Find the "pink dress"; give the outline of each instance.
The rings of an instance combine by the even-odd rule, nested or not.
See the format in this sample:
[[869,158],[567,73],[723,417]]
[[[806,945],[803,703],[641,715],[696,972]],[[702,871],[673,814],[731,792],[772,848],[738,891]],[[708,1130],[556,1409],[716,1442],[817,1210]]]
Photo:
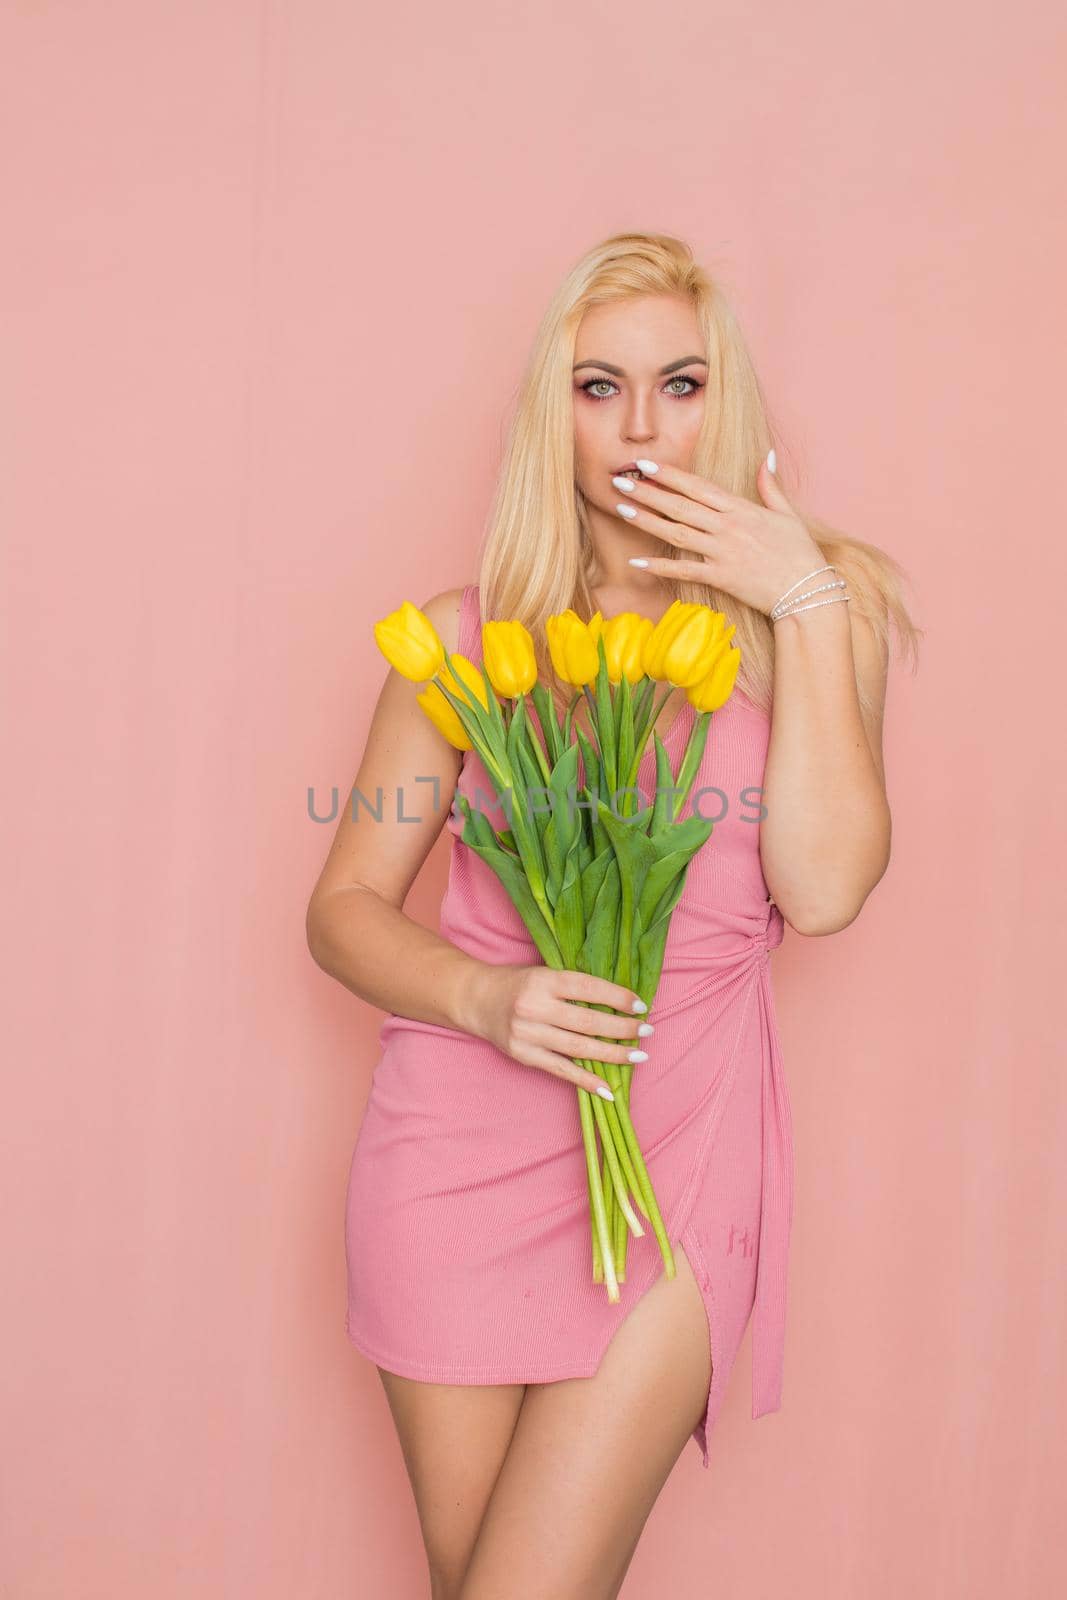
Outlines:
[[[614,1306],[592,1274],[588,1187],[575,1087],[464,1032],[390,1014],[380,1029],[381,1052],[352,1160],[346,1200],[347,1337],[376,1366],[409,1378],[460,1385],[539,1383],[594,1374],[618,1326],[664,1269],[653,1229],[629,1238],[625,1281]],[[670,1240],[682,1243],[699,1284],[708,1317],[713,1371],[704,1415],[692,1435],[708,1467],[707,1438],[722,1403],[740,1342],[753,1311],[752,1418],[780,1409],[793,1181],[791,1114],[774,1014],[769,952],[782,942],[784,917],[769,898],[759,859],[760,794],[770,730],[769,718],[737,689],[712,718],[702,764],[684,812],[720,820],[694,857],[671,922],[658,992],[647,1014],[656,1027],[631,1081],[631,1114]],[[506,892],[487,864],[462,842],[463,817],[455,807],[445,823],[453,835],[449,879],[440,917],[441,935],[485,962],[540,964],[541,957]],[[466,751],[457,787],[499,827],[506,821],[480,757]],[[459,652],[482,664],[477,586],[466,586],[461,610]],[[695,715],[687,702],[667,731],[664,742],[676,774]],[[655,763],[651,740],[638,774],[645,805],[654,798]]]

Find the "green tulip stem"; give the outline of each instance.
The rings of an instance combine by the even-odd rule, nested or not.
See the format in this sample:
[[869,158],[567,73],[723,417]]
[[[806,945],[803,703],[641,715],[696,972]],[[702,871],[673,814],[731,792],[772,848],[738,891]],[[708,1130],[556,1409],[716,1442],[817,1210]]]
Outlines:
[[[622,1087],[621,1075],[617,1067],[607,1064],[608,1083],[616,1097],[614,1102],[604,1102],[604,1108],[611,1125],[615,1149],[627,1183],[628,1191],[632,1191],[637,1204],[645,1217],[649,1219],[649,1213],[642,1196],[637,1176],[632,1163],[616,1106]],[[644,1230],[638,1226],[634,1231],[642,1237]]]
[[[632,1231],[639,1236],[643,1236],[644,1231],[629,1202],[626,1181],[619,1159],[609,1113],[609,1105],[601,1096],[593,1094],[593,1110],[596,1116],[604,1149],[615,1190],[617,1203]],[[581,1063],[590,1070],[596,1071],[591,1061],[586,1060]]]
[[462,686],[462,697],[458,696],[441,681],[440,674],[435,674],[433,681],[455,710],[468,736],[474,740],[477,733],[482,744],[488,746],[494,761],[499,762],[506,758],[503,716],[498,698],[483,668],[481,674],[488,705],[483,705],[466,685],[460,672],[455,669],[452,653],[444,651],[447,669],[456,683]]
[[515,779],[506,756],[490,775],[504,792],[510,792],[512,800],[509,819],[516,848],[526,874],[531,892],[549,930],[555,938],[556,933],[552,907],[548,899],[539,845],[536,838],[531,834],[529,820],[525,814],[525,788],[517,793]]
[[[574,741],[575,728],[574,723],[575,713],[579,704],[585,699],[589,698],[585,689],[578,688],[566,707],[561,737],[561,744],[564,749]],[[594,734],[596,726],[594,721],[593,728]]]
[[638,1190],[649,1207],[649,1216],[664,1259],[667,1278],[673,1278],[676,1274],[676,1266],[670,1244],[645,1163],[642,1156],[630,1116],[626,1098],[616,1096],[615,1106],[618,1112],[618,1119],[631,1154],[638,1179]]
[[666,691],[658,704],[655,704],[645,720],[639,737],[635,742],[637,748],[635,752],[638,762],[643,752],[648,740],[649,735],[655,726],[661,711],[669,699],[675,686],[668,682]]
[[[604,1282],[604,1265],[600,1238],[594,1225],[591,1229],[592,1251],[592,1282],[599,1283]],[[590,1218],[593,1218],[593,1209],[591,1181],[587,1166],[587,1187],[589,1198]]]
[[518,697],[524,702],[525,724],[528,745],[534,753],[546,787],[550,785],[551,771],[541,741],[534,730],[535,724],[531,722],[529,714],[529,699],[525,696]]
[[614,1218],[616,1218],[616,1203],[614,1203],[614,1185],[611,1181],[611,1173],[608,1169],[608,1158],[605,1154],[600,1166],[600,1179],[605,1195],[605,1215],[608,1220],[608,1237],[611,1242],[611,1258],[614,1262],[614,1275],[619,1279],[619,1260],[614,1249]]
[[[547,896],[546,886],[538,852],[530,837],[527,819],[522,815],[523,805],[521,799],[511,809],[512,830],[520,860],[524,868],[532,895],[550,933],[556,939],[556,931],[552,907]],[[514,801],[515,793],[513,785],[504,785],[509,788]]]
[[601,732],[598,710],[597,699],[590,685],[583,685],[582,693],[588,705],[592,728],[595,735],[595,745],[608,786],[608,793],[614,793],[617,787],[616,764],[614,758],[614,742],[613,735],[610,741],[611,748],[605,750],[605,744]]
[[593,1109],[590,1102],[594,1097],[593,1091],[579,1089],[579,1107],[585,1150],[594,1228],[599,1240],[603,1263],[603,1270],[609,1301],[618,1302],[620,1297],[611,1238],[608,1228],[603,1186],[601,1182],[596,1147],[596,1135]]
[[670,696],[674,686],[668,684],[667,691],[658,704],[654,706],[651,712],[644,720],[643,730],[639,735],[635,727],[634,748],[629,771],[627,775],[627,787],[632,790],[636,785],[640,764],[644,756],[648,741],[659,715]]
[[616,1275],[620,1283],[625,1281],[626,1273],[626,1262],[627,1246],[629,1237],[624,1218],[621,1213],[617,1213],[616,1221],[617,1225],[613,1241],[615,1250]]
[[693,726],[676,782],[676,790],[672,803],[672,820],[677,821],[686,803],[701,764],[713,712],[705,711],[698,714]]
[[[538,841],[531,833],[525,811],[525,788],[517,793],[515,780],[500,733],[503,727],[499,704],[493,695],[491,702],[494,711],[488,712],[479,704],[460,699],[436,679],[439,690],[453,706],[499,794],[510,791],[513,803],[510,808],[511,833],[532,894],[548,930],[555,940],[556,933],[552,907],[548,899],[542,861]],[[450,655],[446,652],[450,670],[458,680]]]
[[553,767],[565,750],[569,740],[562,737],[554,699],[552,695],[540,681],[534,683],[531,694],[537,714],[537,719],[544,739],[550,763]]

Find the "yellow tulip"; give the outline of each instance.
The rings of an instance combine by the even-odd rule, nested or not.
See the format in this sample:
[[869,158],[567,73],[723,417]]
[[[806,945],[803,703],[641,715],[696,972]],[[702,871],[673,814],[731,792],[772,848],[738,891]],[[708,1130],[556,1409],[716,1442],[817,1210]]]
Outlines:
[[537,662],[532,638],[525,626],[518,620],[487,621],[482,628],[483,659],[486,671],[497,694],[507,698],[515,698],[530,691],[537,680]]
[[553,667],[560,680],[576,687],[582,687],[596,680],[599,668],[597,641],[604,627],[602,614],[598,611],[588,623],[579,618],[571,607],[562,613],[547,617],[546,632]]
[[703,604],[674,601],[646,639],[643,652],[643,667],[648,676],[660,681],[666,680],[676,686],[687,687],[700,683],[708,674],[719,652],[736,629],[725,627],[725,615]]
[[432,683],[416,697],[421,707],[429,718],[450,743],[459,750],[472,749],[472,742],[467,735],[457,713],[434,682]]
[[734,689],[742,653],[736,646],[730,646],[719,653],[709,674],[698,684],[687,689],[687,697],[698,712],[716,711],[728,700]]
[[465,750],[472,748],[472,742],[468,736],[459,715],[439,686],[440,682],[457,698],[469,705],[473,703],[472,694],[488,709],[488,696],[482,673],[468,658],[454,653],[452,660],[456,667],[459,679],[445,667],[436,675],[435,681],[415,697],[428,717],[455,748]]
[[624,676],[632,684],[637,682],[644,676],[643,655],[645,642],[653,628],[652,620],[633,612],[623,612],[609,619],[602,625],[608,675],[611,683],[618,684]]
[[405,600],[401,607],[374,624],[374,636],[379,648],[391,665],[403,676],[417,683],[431,678],[446,664],[444,647],[432,623],[419,608]]
[[[473,706],[472,694],[486,710],[489,704],[488,693],[481,670],[465,656],[453,652],[451,659],[457,669],[461,683],[446,665],[435,674],[437,680],[457,698]],[[448,701],[442,696],[447,706]]]

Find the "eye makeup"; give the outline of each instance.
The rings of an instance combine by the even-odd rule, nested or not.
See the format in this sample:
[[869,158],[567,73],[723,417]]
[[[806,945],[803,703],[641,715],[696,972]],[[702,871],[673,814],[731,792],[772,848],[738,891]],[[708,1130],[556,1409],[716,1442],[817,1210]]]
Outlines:
[[[611,395],[596,394],[592,392],[595,387],[602,385],[608,385],[613,389],[617,387],[612,380],[606,377],[594,377],[577,386],[583,391],[594,401],[601,401],[612,398]],[[684,400],[705,387],[704,383],[687,375],[676,374],[668,381],[667,389],[672,384],[681,382],[690,385],[689,390],[684,393],[676,393],[671,397]]]

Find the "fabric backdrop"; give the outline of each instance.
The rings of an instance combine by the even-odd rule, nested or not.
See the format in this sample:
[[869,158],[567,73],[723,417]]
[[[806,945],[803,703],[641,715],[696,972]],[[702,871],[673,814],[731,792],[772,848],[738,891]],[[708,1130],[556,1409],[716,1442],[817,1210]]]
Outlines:
[[[894,860],[856,923],[834,938],[786,937],[773,970],[798,1145],[784,1411],[750,1422],[748,1333],[704,1474],[687,1451],[657,1504],[629,1573],[626,1596],[814,1594],[832,1600],[1043,1598],[1064,1589],[1065,1107],[1058,1005],[1065,777],[1059,680],[1064,626],[1062,86],[1067,34],[1062,8],[844,4],[547,3],[354,6],[335,0],[10,0],[0,14],[4,249],[0,250],[7,1045],[2,1126],[4,1358],[0,1366],[0,1590],[14,1599],[423,1596],[426,1580],[414,1506],[378,1375],[344,1340],[343,1200],[382,1016],[316,969],[304,943],[304,909],[333,829],[308,815],[349,790],[384,667],[370,628],[389,609],[473,579],[504,427],[541,309],[571,262],[608,232],[647,227],[687,237],[736,300],[771,404],[783,483],[837,525],[893,551],[909,570],[926,648],[918,677],[893,664],[886,733]],[[433,927],[447,863],[442,839],[407,903]]]

